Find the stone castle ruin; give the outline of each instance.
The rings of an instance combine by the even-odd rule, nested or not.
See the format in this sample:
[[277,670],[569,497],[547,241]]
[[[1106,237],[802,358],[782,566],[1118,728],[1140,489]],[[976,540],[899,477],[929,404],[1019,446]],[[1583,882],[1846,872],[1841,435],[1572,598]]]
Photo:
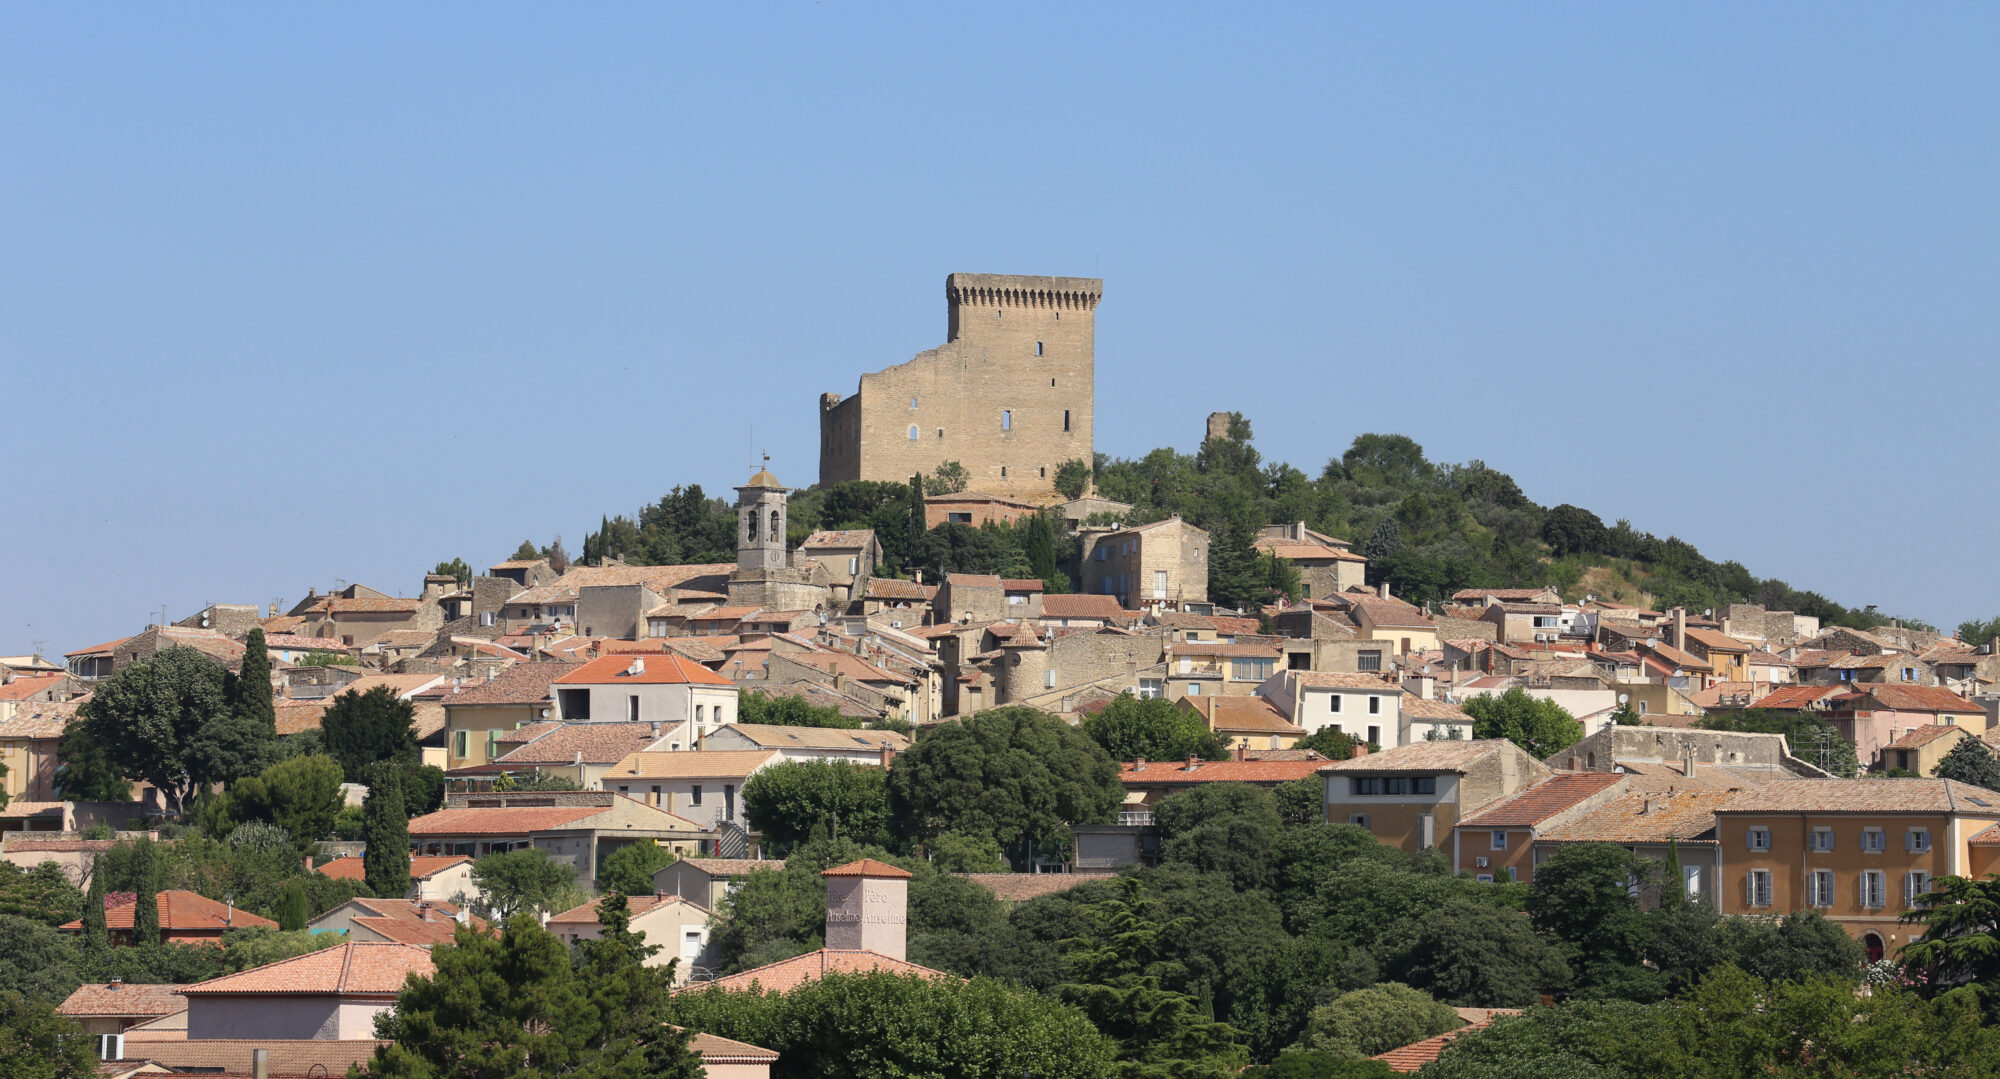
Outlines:
[[960,462],[970,473],[969,490],[1045,502],[1055,501],[1054,478],[1061,462],[1093,459],[1094,312],[1103,292],[1100,279],[954,273],[946,281],[948,328],[946,343],[897,366],[862,375],[853,397],[830,393],[821,396],[821,487],[856,479],[901,482],[950,460]]

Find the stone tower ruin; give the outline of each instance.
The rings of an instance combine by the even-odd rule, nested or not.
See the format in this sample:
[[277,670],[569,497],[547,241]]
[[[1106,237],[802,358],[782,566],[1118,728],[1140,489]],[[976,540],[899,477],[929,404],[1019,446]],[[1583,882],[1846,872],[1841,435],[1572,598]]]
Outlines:
[[1054,502],[1057,466],[1070,459],[1093,459],[1094,311],[1103,293],[1100,279],[956,273],[946,280],[948,330],[946,343],[897,366],[862,375],[854,396],[821,395],[821,486],[857,479],[901,482],[951,460],[966,466],[972,491]]

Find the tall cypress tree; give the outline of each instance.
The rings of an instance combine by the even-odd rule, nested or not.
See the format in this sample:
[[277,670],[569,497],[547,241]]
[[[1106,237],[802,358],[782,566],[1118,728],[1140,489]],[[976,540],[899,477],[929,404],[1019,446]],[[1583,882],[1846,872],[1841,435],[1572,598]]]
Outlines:
[[407,894],[410,882],[410,862],[408,824],[399,772],[392,764],[376,765],[371,774],[370,790],[363,807],[365,844],[364,867],[366,883],[378,898],[402,898]]
[[90,883],[82,916],[84,931],[83,936],[86,948],[90,953],[101,954],[109,945],[105,906],[107,886],[101,857],[93,859]]
[[1047,513],[1038,513],[1027,519],[1024,540],[1024,553],[1035,575],[1043,581],[1047,590],[1052,592],[1056,590],[1058,572],[1054,529]]
[[133,865],[134,886],[136,897],[132,943],[141,945],[159,943],[161,939],[157,898],[159,879],[156,850],[150,840],[141,839],[135,846]]
[[253,628],[246,637],[244,654],[237,682],[237,699],[233,704],[238,714],[252,723],[260,734],[268,731],[268,738],[276,739],[275,708],[270,678],[271,668],[264,631],[260,628]]

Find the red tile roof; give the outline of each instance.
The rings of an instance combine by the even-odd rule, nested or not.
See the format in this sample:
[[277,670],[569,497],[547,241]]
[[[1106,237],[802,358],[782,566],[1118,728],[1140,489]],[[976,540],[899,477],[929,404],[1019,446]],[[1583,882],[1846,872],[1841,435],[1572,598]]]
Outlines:
[[1477,1032],[1490,1025],[1491,1020],[1476,1023],[1377,1055],[1371,1059],[1384,1061],[1392,1071],[1400,1073],[1415,1073],[1438,1059],[1444,1049],[1460,1037]]
[[1957,734],[1970,736],[1970,732],[1965,728],[1951,725],[1936,724],[1917,727],[1907,732],[1885,747],[1892,749],[1916,749],[1953,734]]
[[[671,904],[684,904],[701,912],[705,916],[710,912],[702,905],[678,895],[655,894],[630,896],[627,900],[629,916],[635,917]],[[598,905],[601,899],[593,899],[585,903],[548,918],[546,926],[568,925],[598,925]]]
[[675,864],[688,866],[699,870],[713,877],[734,877],[760,870],[784,870],[786,863],[784,859],[718,858],[697,858],[680,858]]
[[429,978],[434,968],[428,949],[401,944],[348,943],[181,988],[186,995],[301,995],[394,996],[410,974]]
[[1818,685],[1787,685],[1779,687],[1752,702],[1751,708],[1782,710],[1802,710],[1826,698],[1846,691],[1846,687]]
[[[603,722],[576,722],[556,725],[501,756],[495,763],[506,767],[517,768],[532,765],[571,765],[579,753],[588,764],[612,764],[658,740],[662,735],[649,723]],[[502,741],[513,742],[523,733],[516,730],[514,739],[503,735]]]
[[133,638],[129,637],[116,639],[87,648],[76,650],[65,654],[65,658],[69,658],[109,653]]
[[890,957],[872,951],[822,949],[794,958],[777,962],[729,976],[683,988],[681,992],[713,987],[729,991],[747,991],[755,987],[767,992],[785,993],[802,985],[817,981],[829,973],[860,974],[878,970],[893,974],[934,979],[953,978],[948,973]]
[[767,1064],[777,1061],[779,1054],[774,1051],[750,1044],[704,1033],[690,1034],[688,1048],[700,1057],[704,1066],[712,1064]]
[[[238,908],[233,910],[225,904],[186,890],[167,890],[157,893],[158,920],[162,931],[188,932],[251,928],[278,928],[278,923]],[[110,930],[132,930],[137,911],[137,903],[128,899],[114,906],[111,896],[107,896],[106,923]],[[82,930],[81,919],[60,926],[66,930]]]
[[534,832],[561,829],[578,821],[606,812],[606,806],[558,806],[554,807],[476,807],[444,809],[409,820],[410,836],[523,835]]
[[1118,619],[1123,616],[1123,610],[1115,596],[1096,594],[1058,594],[1044,596],[1042,617],[1046,619],[1067,618],[1097,618],[1109,620]]
[[1141,765],[1134,761],[1121,764],[1120,782],[1129,787],[1193,784],[1206,782],[1283,783],[1314,775],[1323,762],[1317,761],[1197,761],[1191,770],[1186,761],[1162,762],[1148,761]]
[[1984,715],[1982,708],[1947,689],[1939,687],[1892,685],[1859,687],[1881,707],[1898,711],[1918,711],[1955,714]]
[[[571,685],[598,684],[691,684],[735,686],[730,680],[692,661],[673,653],[637,657],[617,655],[599,658],[555,679],[556,684]],[[643,669],[638,673],[628,673],[638,663]]]
[[152,1018],[176,1013],[187,1009],[186,998],[179,994],[180,986],[176,984],[150,985],[113,983],[109,984],[85,984],[74,991],[57,1009],[58,1014],[74,1018],[97,1017]]
[[913,874],[896,866],[871,858],[866,858],[824,870],[821,875],[829,877],[862,877],[888,879],[911,879]]
[[24,676],[0,686],[0,700],[24,700],[38,693],[58,685],[70,677],[66,674],[51,674],[43,676]]
[[955,875],[978,883],[994,893],[1001,901],[1013,903],[1025,902],[1041,896],[1066,891],[1088,881],[1108,879],[1108,875],[1085,873],[960,873]]
[[1512,796],[1459,821],[1457,827],[1530,827],[1573,807],[1623,782],[1623,776],[1613,773],[1561,773],[1549,777]]

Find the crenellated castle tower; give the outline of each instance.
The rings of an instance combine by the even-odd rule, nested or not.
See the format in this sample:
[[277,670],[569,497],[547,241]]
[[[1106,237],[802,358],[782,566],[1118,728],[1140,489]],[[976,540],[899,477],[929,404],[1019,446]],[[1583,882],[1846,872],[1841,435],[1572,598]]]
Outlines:
[[948,334],[946,343],[901,365],[862,375],[854,397],[825,393],[821,399],[821,486],[856,479],[902,481],[954,459],[967,468],[972,491],[1045,501],[1057,500],[1053,485],[1058,465],[1069,459],[1093,459],[1094,312],[1103,290],[1099,279],[951,273],[946,280]]

